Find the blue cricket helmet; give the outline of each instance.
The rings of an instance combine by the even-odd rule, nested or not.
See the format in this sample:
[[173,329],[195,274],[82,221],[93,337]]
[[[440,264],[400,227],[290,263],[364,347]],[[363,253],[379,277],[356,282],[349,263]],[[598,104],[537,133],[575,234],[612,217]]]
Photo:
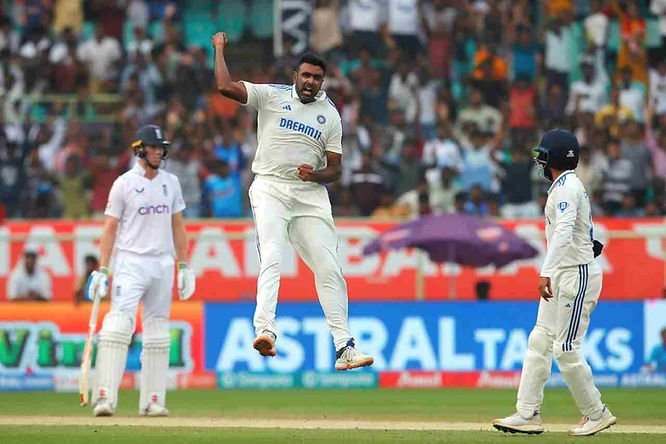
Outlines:
[[580,150],[578,141],[575,135],[570,131],[558,128],[547,131],[543,136],[538,146],[534,151],[536,163],[543,168],[544,176],[550,180],[553,180],[551,167],[560,171],[576,169],[579,160]]
[[141,127],[134,136],[131,146],[133,149],[135,154],[144,159],[146,154],[145,149],[145,145],[162,146],[164,149],[163,159],[168,158],[168,149],[170,142],[165,139],[162,130],[156,125],[149,124]]

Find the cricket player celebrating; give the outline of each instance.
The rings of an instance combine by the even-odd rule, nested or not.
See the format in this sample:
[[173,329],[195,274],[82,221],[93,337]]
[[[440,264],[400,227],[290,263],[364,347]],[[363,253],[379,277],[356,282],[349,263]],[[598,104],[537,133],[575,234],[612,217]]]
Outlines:
[[251,167],[255,177],[249,191],[249,195],[254,217],[260,265],[257,288],[257,302],[254,320],[256,336],[254,347],[262,356],[275,356],[277,331],[275,322],[282,256],[287,238],[314,274],[318,296],[332,334],[336,351],[335,370],[343,370],[372,365],[374,359],[356,350],[348,322],[348,301],[346,285],[337,256],[337,237],[327,190],[323,184],[339,180],[341,173],[342,149],[341,143],[342,135],[341,119],[333,103],[321,89],[326,71],[326,63],[314,54],[306,54],[300,59],[293,73],[293,85],[256,84],[232,81],[224,57],[224,50],[227,40],[225,33],[218,32],[211,38],[215,51],[215,77],[217,88],[221,94],[242,104],[251,106],[258,110],[258,149]]
[[540,274],[539,289],[541,297],[536,324],[529,337],[517,396],[516,413],[506,418],[493,420],[493,426],[500,431],[538,434],[544,431],[540,414],[545,385],[550,375],[553,353],[562,375],[583,417],[578,425],[568,432],[574,436],[592,435],[615,424],[617,420],[602,402],[600,393],[594,384],[591,369],[581,354],[581,346],[589,325],[590,315],[597,303],[602,287],[602,269],[595,259],[601,252],[602,245],[593,239],[593,225],[588,195],[574,171],[579,161],[579,146],[576,137],[569,131],[556,129],[546,132],[535,152],[537,164],[542,167],[546,178],[554,182],[549,189],[545,213],[547,252]]
[[170,341],[169,316],[174,275],[174,248],[178,271],[178,293],[181,300],[190,298],[195,288],[195,276],[186,263],[186,234],[182,213],[185,207],[178,178],[160,168],[161,162],[167,157],[169,141],[164,140],[160,127],[147,125],[139,129],[131,146],[139,160],[132,169],[116,179],[109,194],[100,246],[100,268],[89,277],[87,292],[89,298],[103,298],[107,295],[110,258],[115,244],[114,273],[111,301],[111,309],[105,317],[99,334],[95,381],[93,385],[93,403],[95,416],[112,416],[117,405],[118,389],[125,368],[128,348],[134,331],[138,305],[143,300],[143,333],[141,362],[139,414],[146,416],[168,416],[165,401]]

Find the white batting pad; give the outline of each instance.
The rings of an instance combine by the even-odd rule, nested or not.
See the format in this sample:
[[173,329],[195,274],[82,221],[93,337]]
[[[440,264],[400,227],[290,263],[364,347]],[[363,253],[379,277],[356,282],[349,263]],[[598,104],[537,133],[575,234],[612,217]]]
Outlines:
[[139,413],[143,414],[151,403],[164,407],[165,405],[167,374],[169,366],[169,349],[170,343],[169,322],[167,318],[160,317],[156,317],[144,321],[143,326],[143,338],[141,360],[142,365],[140,381],[140,398]]
[[105,316],[102,328],[99,334],[98,347],[95,370],[95,380],[92,395],[92,405],[94,406],[98,398],[103,397],[107,399],[114,409],[117,402],[117,393],[126,364],[127,353],[134,327],[132,319],[124,313],[111,311]]

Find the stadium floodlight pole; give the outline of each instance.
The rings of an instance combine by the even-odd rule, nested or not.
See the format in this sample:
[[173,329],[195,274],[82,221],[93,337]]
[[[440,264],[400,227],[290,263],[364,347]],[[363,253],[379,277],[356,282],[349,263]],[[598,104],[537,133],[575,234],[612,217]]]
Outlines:
[[79,401],[81,406],[86,406],[89,401],[89,387],[90,371],[92,359],[93,340],[96,330],[99,307],[101,299],[100,297],[95,297],[93,302],[88,325],[88,330],[81,361],[81,370],[78,383],[79,387]]

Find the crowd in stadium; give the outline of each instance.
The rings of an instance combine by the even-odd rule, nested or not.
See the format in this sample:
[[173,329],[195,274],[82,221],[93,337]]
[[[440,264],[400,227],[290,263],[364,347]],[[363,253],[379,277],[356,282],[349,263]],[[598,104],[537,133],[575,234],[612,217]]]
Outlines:
[[[575,131],[582,148],[577,172],[587,188],[595,216],[640,217],[666,214],[666,0],[625,1],[563,0],[315,0],[311,16],[310,49],[329,61],[324,88],[339,110],[343,120],[344,171],[342,180],[329,188],[335,215],[408,218],[432,212],[462,212],[492,217],[541,218],[548,183],[535,170],[531,153],[544,129],[560,126]],[[112,181],[134,161],[128,145],[133,133],[144,123],[158,123],[172,142],[166,168],[179,176],[187,206],[186,217],[246,217],[249,213],[246,198],[251,162],[257,144],[255,114],[220,96],[214,86],[210,37],[217,30],[227,31],[230,41],[226,55],[233,77],[260,83],[291,83],[295,40],[283,36],[284,56],[273,58],[272,0],[178,1],[146,0],[89,1],[25,0],[0,2],[0,89],[3,123],[0,138],[0,204],[9,218],[87,218],[102,215]]]

